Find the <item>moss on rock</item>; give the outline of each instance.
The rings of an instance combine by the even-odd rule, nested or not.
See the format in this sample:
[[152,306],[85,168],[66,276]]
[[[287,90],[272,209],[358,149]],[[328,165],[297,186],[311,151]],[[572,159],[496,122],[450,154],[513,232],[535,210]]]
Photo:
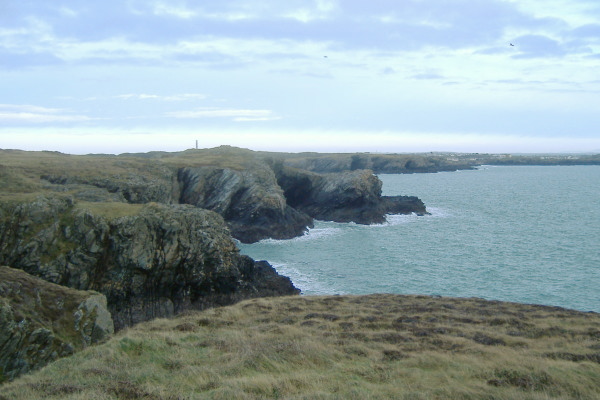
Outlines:
[[91,291],[80,291],[53,284],[32,276],[23,271],[6,267],[0,267],[0,379],[10,380],[21,374],[41,367],[61,357],[67,356],[90,345],[104,341],[114,332],[114,325],[106,304],[106,298],[101,294]]

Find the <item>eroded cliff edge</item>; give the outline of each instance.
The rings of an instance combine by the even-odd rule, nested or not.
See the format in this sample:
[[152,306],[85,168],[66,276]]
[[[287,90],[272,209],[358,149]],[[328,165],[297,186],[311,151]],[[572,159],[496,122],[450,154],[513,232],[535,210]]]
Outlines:
[[256,261],[240,254],[222,218],[217,213],[187,205],[168,205],[156,203],[133,205],[120,203],[106,204],[76,204],[72,198],[59,196],[49,197],[40,196],[34,201],[2,206],[0,213],[0,264],[18,268],[52,283],[80,290],[94,290],[104,294],[117,329],[154,318],[171,316],[187,308],[202,309],[209,306],[229,304],[247,298],[300,293],[288,278],[278,275],[270,265]]
[[272,267],[239,254],[234,238],[244,242],[253,242],[266,238],[286,239],[301,235],[313,224],[313,218],[343,222],[372,223],[384,222],[386,213],[427,213],[420,199],[409,197],[381,197],[381,181],[368,170],[347,171],[336,174],[319,174],[285,166],[282,162],[248,150],[223,147],[216,149],[169,153],[115,156],[75,156],[46,152],[0,151],[0,264],[18,268],[50,282],[81,290],[95,290],[105,295],[117,329],[159,316],[169,316],[187,308],[202,308],[213,305],[229,304],[244,298],[298,293],[288,278],[279,276]]
[[[47,152],[0,151],[0,265],[7,265],[32,276],[24,278],[17,273],[5,274],[0,286],[0,324],[6,337],[0,337],[4,347],[0,374],[9,379],[80,348],[78,344],[63,338],[64,332],[55,328],[60,315],[41,317],[35,305],[58,305],[58,310],[75,318],[66,325],[81,325],[81,313],[110,322],[110,329],[78,332],[87,335],[84,344],[90,344],[117,329],[159,317],[170,317],[184,310],[231,304],[246,298],[299,294],[288,277],[281,276],[265,261],[257,261],[240,254],[234,238],[244,242],[253,242],[266,238],[286,239],[301,235],[313,224],[313,218],[343,222],[372,223],[384,222],[386,213],[426,213],[424,205],[416,198],[402,197],[388,198],[381,196],[381,181],[368,170],[348,171],[336,174],[319,174],[285,166],[281,162],[247,150],[224,147],[212,150],[120,156],[76,156]],[[62,308],[67,294],[78,300],[77,307]],[[15,305],[24,298],[35,307],[27,312]],[[81,308],[105,303],[104,310]],[[87,321],[84,327],[97,326],[96,322]],[[21,289],[39,287],[27,294]],[[24,315],[35,315],[31,323]]]
[[425,205],[417,198],[409,196],[383,197],[381,193],[381,181],[368,169],[352,170],[322,174],[288,166],[283,159],[270,157],[265,154],[225,146],[207,150],[192,150],[180,153],[167,153],[121,156],[91,156],[79,157],[51,154],[42,155],[48,159],[36,178],[44,191],[72,194],[77,201],[104,202],[187,204],[217,212],[224,218],[233,236],[244,243],[252,243],[266,238],[287,239],[302,235],[313,225],[313,219],[369,224],[384,222],[386,214],[411,213],[426,214]]
[[278,183],[284,191],[285,198],[292,207],[307,214],[316,219],[340,222],[352,222],[363,224],[384,223],[388,214],[413,214],[424,215],[428,213],[423,202],[415,196],[382,196],[382,182],[375,176],[371,170],[358,170],[335,173],[319,174],[275,163],[274,168]]

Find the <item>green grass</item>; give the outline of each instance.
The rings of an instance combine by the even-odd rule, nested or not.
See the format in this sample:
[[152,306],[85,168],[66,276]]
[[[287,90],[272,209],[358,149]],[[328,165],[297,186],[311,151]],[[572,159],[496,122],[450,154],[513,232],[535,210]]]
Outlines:
[[121,332],[108,342],[54,363],[42,370],[1,387],[0,398],[11,399],[373,399],[600,399],[600,315],[552,308],[469,299],[434,298],[422,296],[372,295],[367,296],[293,297],[249,300],[229,307],[187,313],[171,320],[159,319]]
[[124,182],[136,179],[140,182],[155,182],[160,181],[170,183],[178,168],[210,166],[243,170],[257,163],[257,155],[252,151],[225,147],[207,150],[192,150],[176,153],[154,153],[115,156],[109,155],[71,155],[53,152],[29,152],[17,150],[0,150],[0,201],[23,201],[54,190],[44,177],[52,177],[53,179],[68,178],[74,183],[94,184],[108,179],[114,182]]

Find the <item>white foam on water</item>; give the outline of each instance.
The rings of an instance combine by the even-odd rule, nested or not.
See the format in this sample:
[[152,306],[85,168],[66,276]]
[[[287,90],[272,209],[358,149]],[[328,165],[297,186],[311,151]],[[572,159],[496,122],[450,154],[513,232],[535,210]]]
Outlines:
[[335,235],[341,233],[342,228],[334,227],[317,227],[315,228],[311,228],[304,236],[294,239],[297,240],[311,240],[318,239]]
[[442,218],[454,216],[450,210],[443,208],[435,207],[431,207],[427,206],[427,211],[431,214],[423,217],[440,217]]
[[416,222],[418,218],[422,218],[414,214],[387,214],[386,217],[386,222],[378,225],[373,226],[392,226],[405,224],[413,222]]
[[[420,216],[414,213],[408,214],[387,214],[385,222],[380,224],[362,225],[368,227],[377,228],[400,225],[409,223],[413,223],[421,221],[423,219],[432,218],[442,218],[452,216],[449,210],[441,208],[432,207],[428,207],[429,215]],[[354,225],[359,226],[350,222],[350,225]]]
[[301,272],[298,268],[284,263],[272,263],[272,265],[279,274],[290,278],[295,287],[301,290],[301,294],[319,295],[342,294],[330,285],[320,282],[314,278],[314,276]]
[[315,228],[309,228],[307,232],[303,235],[295,238],[279,240],[280,239],[263,239],[257,243],[263,244],[274,245],[287,245],[291,242],[301,242],[306,241],[317,240],[338,234],[342,231],[342,228],[334,227],[317,227]]

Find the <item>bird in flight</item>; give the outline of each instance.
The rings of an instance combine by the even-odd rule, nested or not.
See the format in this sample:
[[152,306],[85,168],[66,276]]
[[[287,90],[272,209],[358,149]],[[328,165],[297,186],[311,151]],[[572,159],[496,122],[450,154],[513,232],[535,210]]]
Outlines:
[[514,47],[514,44],[510,43],[509,44],[509,45]]

